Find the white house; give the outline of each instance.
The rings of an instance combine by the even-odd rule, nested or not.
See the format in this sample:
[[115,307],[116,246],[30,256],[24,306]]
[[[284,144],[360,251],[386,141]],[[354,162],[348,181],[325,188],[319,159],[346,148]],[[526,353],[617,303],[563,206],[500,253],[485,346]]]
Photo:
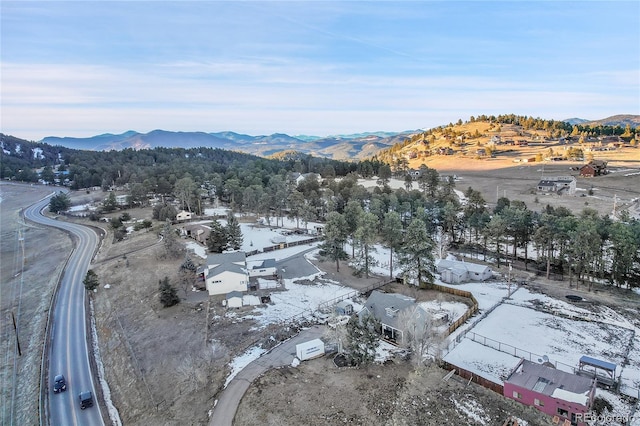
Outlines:
[[189,220],[193,217],[192,216],[191,212],[189,212],[182,210],[176,216],[176,220],[179,221]]
[[235,252],[231,253],[212,254],[207,257],[207,264],[201,269],[206,288],[210,295],[228,294],[234,291],[246,292],[249,280],[246,263],[246,256],[244,252]]
[[248,262],[248,271],[249,277],[273,277],[277,275],[277,271],[275,259],[266,259],[264,260]]
[[451,283],[459,283],[467,281],[484,281],[491,278],[493,275],[493,270],[488,266],[463,261],[444,259],[439,259],[436,263],[436,271],[440,274],[442,282]]
[[307,179],[313,179],[317,181],[321,180],[321,175],[317,173],[307,173],[299,175],[295,179],[296,185],[298,185]]
[[565,192],[570,195],[575,194],[576,188],[576,181],[575,177],[571,176],[562,176],[556,177],[544,178],[540,180],[537,186],[537,191],[546,193],[555,192],[561,194]]

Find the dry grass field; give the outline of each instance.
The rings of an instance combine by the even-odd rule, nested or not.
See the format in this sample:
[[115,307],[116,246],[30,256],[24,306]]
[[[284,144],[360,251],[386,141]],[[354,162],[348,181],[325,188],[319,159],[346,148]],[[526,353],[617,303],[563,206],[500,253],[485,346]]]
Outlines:
[[[409,164],[411,168],[419,168],[422,163],[435,169],[442,175],[457,175],[456,189],[463,191],[470,187],[481,192],[490,205],[495,204],[499,197],[521,200],[532,210],[539,211],[548,204],[552,206],[564,206],[577,213],[586,208],[596,209],[601,215],[613,213],[615,203],[617,213],[627,209],[634,218],[640,216],[640,149],[633,147],[627,147],[612,151],[594,152],[594,159],[607,161],[610,174],[589,178],[579,176],[579,172],[571,169],[585,165],[586,161],[569,161],[513,162],[525,158],[533,158],[539,154],[546,154],[550,148],[557,150],[563,148],[556,143],[535,145],[520,147],[514,152],[501,152],[506,148],[500,147],[495,158],[485,158],[459,153],[452,155],[436,155],[412,160]],[[577,189],[574,195],[547,194],[536,191],[537,184],[542,178],[573,175],[577,181]]]

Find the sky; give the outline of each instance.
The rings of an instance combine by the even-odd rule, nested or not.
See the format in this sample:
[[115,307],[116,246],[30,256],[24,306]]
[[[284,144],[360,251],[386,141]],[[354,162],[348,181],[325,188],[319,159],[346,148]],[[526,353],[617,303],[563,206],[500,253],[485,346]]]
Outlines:
[[218,132],[231,131],[257,136],[278,133],[321,136],[378,131],[396,132],[430,128],[480,115],[514,114],[559,120],[571,118],[599,119],[618,114],[640,114],[640,2],[484,1],[302,1],[56,1],[0,1],[0,99],[0,132],[36,142],[47,136],[86,137],[106,133],[153,130]]

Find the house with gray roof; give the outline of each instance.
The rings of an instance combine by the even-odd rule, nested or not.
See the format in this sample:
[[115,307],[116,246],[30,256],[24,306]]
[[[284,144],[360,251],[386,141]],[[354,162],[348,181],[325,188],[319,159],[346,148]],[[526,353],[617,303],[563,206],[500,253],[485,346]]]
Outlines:
[[544,178],[539,181],[537,185],[537,191],[539,192],[550,193],[554,192],[558,194],[562,194],[565,193],[571,195],[575,194],[576,188],[576,181],[575,177],[571,176],[561,176],[557,177],[550,177]]
[[447,259],[440,259],[436,261],[436,269],[440,276],[442,282],[449,283],[460,283],[468,281],[484,281],[493,277],[493,270],[488,266],[470,262]]
[[[411,297],[396,293],[385,293],[374,290],[367,300],[364,307],[358,314],[359,318],[363,318],[367,315],[371,315],[381,323],[381,333],[384,339],[393,343],[402,344],[406,343],[408,337],[406,333],[409,321],[414,325],[426,324],[428,313],[415,303],[415,299]],[[410,317],[415,317],[415,321]],[[424,322],[420,320],[424,318]]]
[[227,294],[234,291],[246,292],[249,280],[249,276],[246,263],[246,254],[243,252],[233,252],[231,253],[210,254],[207,258],[206,266],[201,269],[201,273],[204,279],[206,288],[210,295]]

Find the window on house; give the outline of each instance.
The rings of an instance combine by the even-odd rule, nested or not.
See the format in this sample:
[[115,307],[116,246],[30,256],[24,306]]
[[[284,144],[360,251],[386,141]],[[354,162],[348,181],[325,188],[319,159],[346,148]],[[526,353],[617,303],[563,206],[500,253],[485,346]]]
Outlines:
[[569,413],[568,411],[562,408],[557,408],[557,414],[563,417],[568,417]]
[[521,399],[522,397],[522,396],[519,392],[515,391],[513,391],[513,398]]
[[537,406],[543,407],[544,406],[544,402],[536,398],[535,400],[534,398],[534,405]]

